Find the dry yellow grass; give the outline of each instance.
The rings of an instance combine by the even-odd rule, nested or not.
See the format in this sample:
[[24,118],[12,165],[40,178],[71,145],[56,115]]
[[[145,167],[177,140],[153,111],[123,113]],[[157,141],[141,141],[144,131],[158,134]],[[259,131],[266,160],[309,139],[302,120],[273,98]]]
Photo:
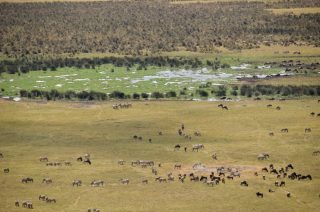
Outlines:
[[[255,211],[316,211],[320,206],[319,198],[320,190],[320,156],[312,156],[312,152],[320,149],[320,117],[313,117],[308,114],[313,111],[320,114],[319,105],[315,99],[304,99],[281,102],[254,101],[227,102],[230,111],[223,111],[216,106],[221,102],[133,102],[133,109],[112,110],[112,102],[91,104],[58,102],[43,104],[28,102],[15,102],[0,101],[0,151],[5,155],[0,161],[0,205],[1,211],[22,211],[14,206],[14,201],[30,199],[34,204],[34,211],[85,211],[89,208],[99,208],[103,211]],[[188,174],[194,162],[201,162],[208,167],[223,166],[235,166],[245,168],[240,179],[228,180],[226,184],[210,187],[204,184],[190,182],[188,178],[184,184],[177,182],[160,184],[155,182],[150,168],[131,167],[131,165],[120,166],[116,163],[120,158],[128,161],[140,159],[152,160],[162,163],[163,167],[159,169],[159,176],[165,176],[169,172],[173,172],[176,178],[179,172]],[[276,176],[266,174],[267,180],[263,181],[259,169],[272,163],[278,168],[292,162],[297,173],[312,174],[313,181],[292,181],[285,178],[286,186],[282,188],[275,187]],[[48,156],[50,161],[70,160],[74,164],[70,167],[48,167],[37,159],[44,155]],[[202,133],[202,137],[195,137],[190,141],[176,135],[182,121],[186,127],[186,133],[192,134],[196,129]],[[88,152],[92,155],[92,166],[77,163],[75,158]],[[57,204],[47,204],[38,200],[38,194],[44,194],[57,199]],[[102,188],[93,188],[88,184],[94,179],[103,179],[107,184]],[[194,143],[203,143],[206,147],[197,153],[189,150]],[[262,152],[268,152],[271,156],[268,161],[257,161],[257,155]],[[189,148],[188,152],[181,151],[173,151],[173,146],[178,143]],[[83,180],[83,186],[75,189],[70,183],[77,178]],[[21,177],[34,177],[34,183],[26,185],[21,183]],[[52,177],[53,185],[45,185],[40,182],[45,177]],[[119,183],[119,178],[130,178],[130,184],[126,186]],[[143,136],[143,142],[132,142],[132,135]],[[280,111],[265,106],[270,103],[281,106]],[[175,163],[182,163],[182,171],[172,169]],[[213,161],[210,156],[212,152],[218,153],[218,161]],[[289,134],[280,134],[280,129],[285,127],[289,128]],[[141,185],[141,178],[149,178],[149,185]],[[239,186],[241,180],[248,180],[249,187]],[[263,192],[265,196],[261,200],[254,194],[258,191]],[[10,167],[10,174],[3,174],[2,169]],[[306,127],[312,128],[312,132],[308,134],[303,133]],[[286,196],[286,191],[290,191],[292,196],[289,200]],[[255,170],[259,171],[259,178],[252,175]],[[276,134],[273,138],[268,135],[271,130]],[[276,193],[268,193],[269,188],[275,189]],[[157,136],[160,129],[164,136]],[[147,142],[147,138],[152,138],[152,143]]]

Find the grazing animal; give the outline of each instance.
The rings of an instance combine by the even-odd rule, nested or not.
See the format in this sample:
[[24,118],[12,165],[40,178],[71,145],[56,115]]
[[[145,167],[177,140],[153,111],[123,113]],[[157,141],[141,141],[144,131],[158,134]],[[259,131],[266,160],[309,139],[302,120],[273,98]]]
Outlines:
[[267,153],[262,153],[260,154],[259,154],[257,158],[259,159],[257,160],[265,160],[269,158],[271,156]]
[[310,113],[311,116],[315,116],[315,113],[313,112]]
[[92,164],[90,159],[88,158],[84,159],[83,162],[85,164],[87,164],[91,165]]
[[223,106],[222,108],[223,110],[227,110],[230,109],[226,106]]
[[24,178],[20,181],[23,183],[29,183],[29,182],[33,183],[33,178],[26,177],[28,178]]
[[91,182],[91,186],[93,187],[97,187],[102,186],[104,185],[104,181],[100,180],[95,180]]
[[288,191],[286,195],[289,199],[291,197],[291,193],[289,192]]
[[65,166],[71,166],[73,164],[69,161],[64,161]]
[[119,160],[118,163],[120,165],[124,165],[125,163],[125,161],[123,160]]
[[174,151],[179,150],[181,148],[180,144],[178,144],[174,146]]
[[267,167],[263,167],[265,168],[262,168],[263,173],[264,172],[268,172],[268,171]]
[[5,172],[3,173],[9,173],[10,169],[9,171],[9,168],[5,168],[3,171]]
[[233,180],[233,176],[229,176],[231,175],[227,176],[227,179],[229,179]]
[[278,174],[277,170],[276,169],[272,169],[270,172],[270,173],[277,174]]
[[160,130],[158,133],[159,136],[162,136],[163,134]]
[[3,158],[4,157],[2,152],[1,154],[0,152],[0,158]]
[[288,164],[286,167],[286,169],[290,169],[288,168],[293,169],[294,169],[293,165],[292,164]]
[[211,156],[213,160],[217,160],[217,154],[215,153],[214,152]]
[[72,184],[74,187],[76,184],[77,187],[82,185],[82,181],[77,179],[73,181]]
[[313,152],[313,156],[315,156],[320,155],[320,150],[315,151]]
[[123,185],[124,184],[128,185],[129,183],[129,179],[120,179],[120,181]]
[[206,182],[207,185],[211,185],[211,186],[219,184],[219,181],[217,180],[211,180]]
[[305,128],[305,133],[307,133],[311,132],[311,128]]
[[45,201],[46,199],[46,195],[39,195],[39,200]]
[[270,189],[269,188],[269,193],[271,193],[276,192],[274,190]]
[[174,167],[174,169],[181,169],[181,164],[175,164]]
[[78,157],[76,160],[80,162],[84,161],[83,160],[83,158],[82,157]]
[[48,162],[48,157],[44,156],[42,157],[40,157],[39,160],[41,162]]
[[31,201],[23,201],[22,203],[22,207],[26,208],[33,209],[33,205]]
[[45,201],[48,203],[56,203],[56,199],[54,198],[52,198],[46,197]]
[[255,174],[253,175],[258,176],[258,173],[256,172],[253,173]]
[[247,181],[243,181],[239,184],[242,186],[244,186],[248,187],[248,185]]
[[271,105],[273,104],[268,104],[267,106],[268,108],[273,106]]
[[195,130],[194,135],[200,137],[201,135],[202,134],[198,131],[196,131]]
[[277,105],[276,110],[281,110],[280,106],[278,106]]
[[302,180],[307,179],[312,180],[312,179],[311,175],[308,175],[304,176],[298,176],[298,180]]
[[288,133],[288,128],[285,128],[281,129],[281,132],[286,133]]
[[275,133],[271,132],[270,131],[269,136],[274,136],[274,134]]
[[262,198],[263,198],[263,193],[259,192],[256,192],[256,196]]
[[281,181],[279,185],[280,187],[285,186],[285,182],[283,181]]
[[51,184],[53,182],[51,178],[44,178],[42,181],[42,183]]
[[20,206],[20,204],[18,200],[15,201],[15,206],[18,207]]
[[147,179],[143,179],[142,182],[142,184],[148,184],[148,180]]

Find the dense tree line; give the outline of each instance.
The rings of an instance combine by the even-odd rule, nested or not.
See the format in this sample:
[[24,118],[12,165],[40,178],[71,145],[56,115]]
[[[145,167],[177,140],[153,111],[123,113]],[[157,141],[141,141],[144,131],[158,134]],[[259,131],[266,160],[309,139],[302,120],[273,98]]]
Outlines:
[[183,49],[194,51],[215,51],[215,48],[223,46],[230,49],[254,48],[262,44],[278,44],[282,45],[295,44],[301,41],[305,43],[319,46],[320,28],[320,14],[303,14],[298,16],[290,14],[276,15],[264,9],[273,7],[308,6],[320,6],[319,0],[301,0],[289,1],[285,0],[278,3],[248,2],[244,1],[238,2],[222,2],[203,4],[171,4],[167,1],[129,1],[83,2],[28,3],[22,4],[0,3],[0,53],[17,58],[42,58],[48,56],[65,55],[69,56],[79,53],[107,52],[134,55],[142,55],[162,51],[171,51]]
[[187,66],[193,68],[197,68],[203,65],[202,61],[198,60],[197,58],[193,59],[183,58],[172,58],[159,56],[157,57],[114,57],[94,58],[90,59],[84,58],[67,58],[61,59],[39,60],[8,60],[0,61],[0,73],[7,72],[5,73],[14,74],[18,72],[25,73],[30,71],[43,70],[45,71],[48,70],[54,71],[58,68],[69,67],[86,68],[90,68],[94,69],[96,66],[104,64],[112,64],[118,67],[127,67],[129,68],[135,65],[138,65],[138,70],[146,69],[148,65],[149,66],[156,66],[160,67],[164,66],[175,67]]
[[[80,91],[82,92],[68,91],[64,92],[53,89],[49,91],[45,91],[36,89],[30,91],[24,90],[20,90],[20,96],[26,98],[35,99],[58,100],[72,100],[79,99],[77,100],[96,101],[102,101],[112,99],[136,99],[134,100],[153,98],[153,99],[170,98],[175,98],[179,97],[175,91],[171,91],[164,93],[156,91],[150,94],[144,93],[133,93],[132,95],[126,94],[120,91],[114,91],[108,94],[107,93],[92,91]],[[257,85],[253,86],[249,85],[243,85],[239,87],[237,86],[233,86],[230,94],[234,96],[240,95],[241,96],[251,97],[256,96],[256,97],[261,95],[268,96],[320,96],[320,86],[290,86],[292,85],[284,86],[262,85]],[[214,96],[221,97],[227,95],[227,88],[224,86],[219,86],[215,92],[211,92],[216,95]],[[209,92],[203,89],[199,89],[194,93],[201,97],[205,98],[209,97]],[[180,90],[180,96],[187,94]],[[192,98],[195,94],[190,94]]]
[[240,88],[240,95],[249,97],[262,95],[269,96],[279,95],[282,96],[304,96],[302,95],[311,96],[320,96],[320,85],[318,86],[303,86],[305,85],[300,86],[296,86],[290,85],[284,86],[264,85],[257,85],[253,86],[247,85],[242,85]]

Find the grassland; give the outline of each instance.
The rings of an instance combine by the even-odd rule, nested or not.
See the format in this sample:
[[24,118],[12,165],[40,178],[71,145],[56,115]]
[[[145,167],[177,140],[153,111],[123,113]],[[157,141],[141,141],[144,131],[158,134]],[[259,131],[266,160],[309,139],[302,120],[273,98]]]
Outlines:
[[236,76],[250,74],[274,74],[284,71],[280,68],[259,69],[252,65],[245,70],[233,70],[229,68],[218,70],[213,70],[209,68],[191,70],[193,69],[183,67],[174,69],[167,67],[158,67],[150,66],[145,70],[137,70],[137,67],[133,67],[129,70],[125,67],[117,67],[110,65],[103,65],[92,69],[64,68],[58,68],[57,71],[32,71],[26,74],[9,74],[3,73],[0,77],[0,88],[4,89],[3,95],[17,95],[21,89],[30,90],[34,89],[47,90],[56,89],[60,91],[65,91],[72,90],[78,92],[85,90],[88,91],[90,90],[110,93],[116,90],[131,94],[136,92],[140,93],[144,92],[149,93],[156,91],[163,92],[174,91],[178,92],[187,87],[189,92],[193,94],[198,87],[209,82],[215,85],[237,83]]
[[[33,201],[35,211],[85,211],[89,207],[99,208],[103,211],[260,211],[317,211],[320,206],[319,198],[320,190],[320,156],[312,156],[312,152],[320,149],[319,138],[320,138],[319,117],[310,117],[309,112],[319,113],[319,105],[316,100],[305,100],[274,102],[263,101],[259,102],[245,101],[227,103],[230,111],[223,111],[217,107],[218,103],[208,102],[133,102],[133,109],[112,110],[112,102],[101,104],[92,104],[57,102],[42,104],[31,102],[16,102],[0,101],[0,150],[5,156],[0,161],[0,169],[10,167],[10,174],[0,173],[0,207],[2,211],[21,211],[21,208],[15,208],[13,201],[29,199]],[[188,180],[183,184],[177,181],[165,184],[156,183],[150,169],[145,169],[128,165],[120,166],[116,163],[120,158],[128,161],[140,159],[153,160],[157,163],[161,162],[164,167],[158,168],[160,176],[165,176],[169,172],[173,172],[176,177],[178,173],[188,173],[192,171],[191,165],[199,161],[208,167],[225,166],[233,166],[244,168],[241,178],[213,187],[209,187],[201,183],[193,183]],[[267,180],[262,180],[260,169],[271,163],[278,167],[293,163],[296,172],[312,175],[313,181],[293,181],[286,179],[286,187],[278,188],[273,185],[277,177],[267,174]],[[70,167],[47,167],[37,159],[45,154],[52,161],[70,160],[74,164]],[[197,130],[202,133],[202,137],[193,137],[192,141],[188,141],[178,136],[177,131],[181,123],[185,124],[187,134]],[[91,154],[93,164],[89,166],[75,161],[77,157],[86,153]],[[57,199],[57,204],[47,204],[38,200],[38,194],[44,194]],[[103,179],[108,183],[102,188],[94,188],[88,185],[94,179]],[[204,143],[205,149],[196,153],[189,150],[194,143]],[[271,156],[268,161],[257,161],[257,155],[262,152],[269,152]],[[173,146],[178,143],[188,147],[188,152],[181,151],[173,152]],[[34,177],[35,183],[26,185],[21,183],[21,177]],[[84,185],[74,189],[70,183],[77,178],[81,179]],[[54,180],[52,185],[40,184],[44,177],[50,177]],[[269,103],[282,106],[280,111],[265,107]],[[119,183],[119,178],[130,178],[130,184],[126,186]],[[144,141],[132,142],[132,135],[141,135]],[[173,170],[174,163],[182,163],[182,171]],[[263,192],[266,196],[261,200],[254,195],[258,191]],[[289,134],[282,134],[278,131],[286,126],[289,130]],[[214,152],[218,153],[218,160],[213,162],[210,156]],[[249,187],[239,186],[241,180],[248,180]],[[149,185],[141,185],[141,178],[149,179]],[[306,127],[312,128],[312,132],[308,134],[303,133]],[[292,198],[286,198],[286,191],[291,192]],[[273,138],[268,135],[271,130],[276,134]],[[253,175],[254,170],[259,172],[259,178]],[[269,187],[277,191],[268,194]],[[158,136],[158,131],[162,131],[164,136]],[[147,138],[152,138],[152,143],[148,143]],[[205,175],[209,173],[196,173]]]

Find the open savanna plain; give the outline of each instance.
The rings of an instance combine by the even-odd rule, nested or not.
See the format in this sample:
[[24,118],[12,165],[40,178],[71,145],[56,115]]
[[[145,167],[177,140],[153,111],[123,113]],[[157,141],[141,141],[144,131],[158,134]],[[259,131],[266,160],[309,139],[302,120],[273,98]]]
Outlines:
[[[281,101],[257,101],[245,100],[237,102],[148,101],[132,102],[132,108],[115,110],[111,108],[114,102],[97,103],[65,102],[20,102],[0,101],[0,151],[4,157],[0,161],[0,211],[23,211],[28,210],[13,206],[16,200],[31,200],[35,211],[85,211],[89,208],[98,208],[103,211],[318,211],[320,204],[319,198],[320,190],[320,156],[312,156],[314,151],[320,150],[320,117],[310,115],[311,112],[320,113],[319,104],[316,99],[302,99]],[[190,182],[189,177],[182,184],[177,178],[178,174],[188,174],[192,172],[199,176],[209,176],[210,170],[219,166],[239,168],[242,177],[212,186],[199,182]],[[280,179],[286,182],[285,187],[275,187],[276,175],[261,172],[262,168],[272,163],[278,169],[292,162],[295,172],[312,176],[312,180],[300,180]],[[172,172],[175,178],[174,182],[162,183],[156,182],[150,167],[131,166],[131,160],[153,160],[158,171],[158,176],[167,177],[167,173]],[[50,161],[72,161],[72,166],[48,166],[39,160],[39,156],[47,156]],[[88,165],[76,161],[77,157],[85,155],[90,152],[92,164]],[[54,205],[37,199],[41,193],[58,200]],[[191,140],[186,140],[177,132],[183,122],[185,126],[185,133],[193,135]],[[105,181],[104,187],[90,187],[91,181],[100,179]],[[192,144],[203,144],[205,148],[197,152],[191,152]],[[270,156],[269,160],[259,161],[257,155],[266,151]],[[200,162],[206,167],[201,171],[192,169],[192,164]],[[35,182],[27,184],[20,183],[23,177],[32,177]],[[72,187],[73,179],[82,179],[83,185],[79,187]],[[52,184],[41,183],[43,178],[49,177],[53,180]],[[120,178],[128,178],[130,182],[127,186],[120,183]],[[228,106],[230,110],[222,110],[217,106],[221,103]],[[142,136],[142,141],[134,141],[133,135]],[[249,183],[248,187],[239,186],[244,179]],[[256,198],[257,191],[264,193],[264,198]],[[173,168],[178,162],[182,165],[181,171]],[[179,144],[183,147],[178,151],[174,151],[175,144]],[[281,128],[289,128],[289,133],[280,133]],[[219,160],[212,160],[211,153],[216,153]],[[120,159],[127,161],[125,165],[117,165]],[[200,137],[193,136],[194,131],[202,132]],[[149,179],[149,184],[141,184],[142,179]],[[304,128],[312,128],[311,133],[305,133]],[[3,173],[3,168],[10,168],[10,173]],[[291,198],[286,197],[287,192],[291,192]],[[273,104],[272,108],[267,108],[267,104]],[[282,110],[276,110],[275,106],[280,106]],[[269,193],[269,187],[276,192]],[[274,136],[269,136],[269,132],[274,132]],[[266,180],[262,180],[262,175],[266,175]],[[157,135],[160,130],[164,135]],[[187,146],[187,153],[182,148]],[[158,163],[162,163],[162,167],[158,167]],[[259,176],[254,176],[257,171]]]

